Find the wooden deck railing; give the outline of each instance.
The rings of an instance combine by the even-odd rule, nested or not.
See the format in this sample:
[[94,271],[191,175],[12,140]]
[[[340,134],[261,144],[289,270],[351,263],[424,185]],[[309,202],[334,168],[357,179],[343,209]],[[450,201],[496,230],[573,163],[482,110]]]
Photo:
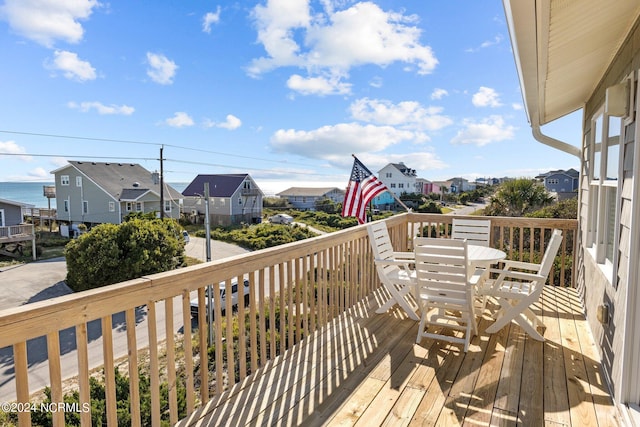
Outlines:
[[30,236],[34,236],[34,229],[33,225],[29,224],[21,224],[23,225],[18,225],[4,226],[0,227],[0,238],[9,239],[19,236],[19,237]]
[[[0,349],[12,345],[13,359],[3,362],[2,370],[15,368],[15,389],[18,402],[27,403],[33,390],[29,388],[30,364],[27,341],[46,336],[51,402],[63,402],[63,373],[73,364],[71,375],[77,377],[80,405],[90,402],[89,376],[93,368],[103,365],[106,402],[106,417],[109,425],[117,425],[116,388],[115,367],[124,361],[128,367],[132,425],[140,425],[140,386],[137,380],[140,350],[148,349],[148,362],[143,362],[150,378],[151,422],[156,426],[164,416],[173,424],[234,384],[245,380],[270,360],[283,353],[352,306],[379,286],[373,263],[365,227],[357,227],[315,238],[138,279],[102,288],[31,304],[0,312]],[[568,232],[575,232],[575,224],[552,221],[494,218],[494,242],[522,259],[526,250],[534,251],[543,243],[545,231],[537,244],[537,232],[561,226]],[[404,214],[386,220],[396,248],[410,248],[413,235],[429,233],[432,227],[437,235],[447,236],[451,217],[438,215]],[[214,296],[219,294],[219,283],[242,282],[245,278],[250,283],[250,304],[246,307],[239,303],[236,315],[223,316],[219,300],[215,298],[213,322],[213,344],[207,348],[206,287],[212,284]],[[197,297],[199,311],[196,325],[192,325],[189,302]],[[161,381],[168,390],[168,410],[161,410]],[[178,388],[186,391],[186,407],[181,414],[178,404]],[[65,425],[63,411],[52,413],[53,425]],[[100,322],[101,339],[89,332],[90,323]],[[29,412],[19,412],[19,425],[31,425]],[[90,412],[80,412],[82,425],[91,425]],[[61,333],[69,328],[73,333],[65,335],[64,349],[61,348]],[[226,313],[232,313],[231,299],[227,297]],[[123,324],[113,324],[120,316]],[[97,351],[99,362],[92,362]],[[533,244],[526,231],[533,235]]]

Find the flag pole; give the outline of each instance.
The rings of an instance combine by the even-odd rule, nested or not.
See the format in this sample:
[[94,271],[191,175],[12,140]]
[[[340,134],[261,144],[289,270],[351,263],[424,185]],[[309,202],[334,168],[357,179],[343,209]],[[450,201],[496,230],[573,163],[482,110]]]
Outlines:
[[[388,189],[387,190],[398,203],[408,212],[412,212],[412,209],[410,208],[397,197],[393,192]],[[354,154],[352,154],[352,157],[357,160],[361,163]]]

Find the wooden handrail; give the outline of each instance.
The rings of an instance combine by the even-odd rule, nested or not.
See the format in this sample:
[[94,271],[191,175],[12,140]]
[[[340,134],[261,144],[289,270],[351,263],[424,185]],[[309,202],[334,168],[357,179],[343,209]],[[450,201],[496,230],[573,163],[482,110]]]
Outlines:
[[[25,403],[33,390],[29,390],[26,341],[46,335],[50,345],[50,387],[55,393],[54,399],[60,399],[61,375],[58,368],[61,364],[60,346],[54,338],[63,330],[73,327],[78,351],[77,366],[73,374],[79,377],[81,404],[88,400],[89,370],[88,354],[97,350],[88,343],[87,323],[98,319],[107,330],[102,336],[104,341],[98,351],[105,367],[110,367],[122,357],[129,363],[129,375],[135,373],[140,349],[149,348],[151,380],[152,420],[160,420],[160,397],[158,377],[169,381],[169,406],[173,414],[177,406],[177,385],[187,389],[187,415],[195,410],[197,392],[199,405],[219,396],[233,384],[243,381],[272,359],[288,350],[381,286],[374,270],[366,228],[359,226],[318,237],[141,278],[109,286],[29,304],[0,312],[0,348],[14,346],[17,397]],[[564,236],[577,233],[577,221],[494,217],[492,221],[492,244],[521,260],[534,255],[546,239],[546,230],[561,228]],[[398,250],[410,250],[413,237],[432,231],[443,238],[448,236],[451,217],[443,215],[407,213],[386,219],[394,247]],[[207,350],[207,332],[205,287],[213,285],[215,295],[219,295],[220,282],[242,284],[245,278],[250,282],[250,301],[247,307],[240,302],[234,315],[230,297],[223,308],[217,298],[214,305],[214,340],[211,353]],[[111,424],[115,416],[115,383],[113,369],[105,369],[107,416]],[[151,320],[162,317],[166,318],[162,329],[153,321],[147,324],[149,340],[142,342],[135,327],[139,315]],[[198,334],[193,330],[188,312],[192,298],[199,298]],[[118,326],[112,325],[112,315],[124,312],[127,321]],[[140,396],[138,381],[130,381],[130,397]],[[173,343],[176,331],[183,326],[183,344]],[[126,351],[117,355],[114,340],[123,340]],[[574,256],[573,246],[563,245],[562,257]],[[140,414],[140,404],[130,407],[133,416]],[[563,272],[574,277],[575,263],[567,273],[562,260]],[[174,332],[167,339],[160,334],[165,329]],[[30,424],[27,415],[21,415],[20,424]],[[198,368],[212,365],[213,371]],[[140,307],[146,307],[146,314],[140,314]],[[173,345],[180,345],[180,351],[173,351]]]

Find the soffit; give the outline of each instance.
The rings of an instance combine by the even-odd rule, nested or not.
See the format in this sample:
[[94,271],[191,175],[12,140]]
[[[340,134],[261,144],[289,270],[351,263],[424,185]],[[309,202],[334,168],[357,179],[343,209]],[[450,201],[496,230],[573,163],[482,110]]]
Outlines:
[[597,0],[504,0],[505,12],[509,25],[510,34],[528,116],[532,124],[543,125],[581,108],[586,102],[603,76],[636,20],[640,11],[640,0],[619,0],[612,2]]

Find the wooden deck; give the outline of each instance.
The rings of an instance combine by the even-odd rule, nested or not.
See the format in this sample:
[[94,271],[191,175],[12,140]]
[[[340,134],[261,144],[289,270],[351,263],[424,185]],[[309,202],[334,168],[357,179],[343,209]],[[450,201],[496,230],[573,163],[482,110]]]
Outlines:
[[537,309],[543,313],[545,343],[532,340],[514,323],[492,336],[483,332],[492,321],[487,312],[479,322],[480,334],[473,339],[468,354],[463,353],[460,346],[426,339],[416,345],[417,323],[396,310],[382,315],[373,313],[378,303],[373,299],[355,306],[286,354],[271,361],[258,372],[215,398],[179,424],[183,425],[430,425],[445,426],[462,425],[481,426],[492,425],[557,426],[619,426],[624,424],[612,403],[601,373],[600,363],[575,290],[547,286]]

